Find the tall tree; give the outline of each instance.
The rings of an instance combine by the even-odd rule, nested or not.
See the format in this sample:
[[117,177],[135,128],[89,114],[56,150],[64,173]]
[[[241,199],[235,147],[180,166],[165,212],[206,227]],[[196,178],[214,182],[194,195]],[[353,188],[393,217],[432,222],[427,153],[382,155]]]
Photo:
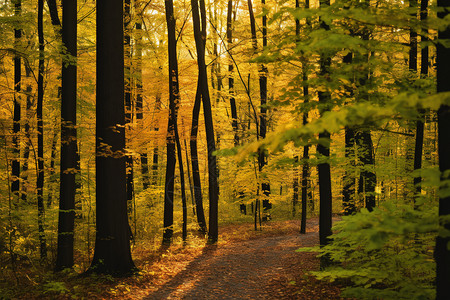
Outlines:
[[70,58],[63,61],[62,68],[61,122],[61,152],[60,175],[60,190],[57,255],[55,269],[59,270],[72,267],[74,262],[73,258],[74,236],[75,203],[76,187],[76,174],[78,157],[77,152],[77,132],[76,128],[77,94],[77,66],[72,60],[77,57],[77,1],[69,0],[63,0],[62,5],[62,42]]
[[[305,145],[303,148],[303,161],[302,170],[301,193],[302,212],[301,215],[301,224],[300,233],[305,234],[306,232],[307,205],[308,191],[308,186],[310,173],[309,166],[309,145]],[[306,57],[303,57],[302,66],[302,76],[303,88],[304,104],[309,102],[308,70],[308,61]],[[305,126],[308,122],[308,111],[303,111],[302,122]],[[300,20],[296,19],[296,35],[299,39],[300,31]],[[310,5],[309,0],[305,0],[305,9],[309,9]],[[307,17],[306,22],[306,26],[310,27],[310,21]],[[299,2],[300,1],[296,0],[296,7],[299,8]]]
[[[132,86],[131,69],[132,60],[131,45],[131,30],[132,32],[131,23],[131,0],[124,0],[124,59],[125,65],[124,63],[125,72],[124,70],[125,82],[125,124],[131,124],[133,120]],[[133,170],[133,156],[129,153],[126,158],[127,170],[127,201],[128,211],[130,215],[132,211],[134,188],[133,179],[134,175]],[[131,131],[131,126],[127,126],[125,129]],[[130,143],[130,139],[127,139],[126,143]]]
[[[21,56],[19,55],[22,36],[22,30],[20,25],[16,25],[14,29],[15,44],[16,52],[13,59],[14,65],[14,93],[13,116],[13,136],[12,140],[14,156],[11,165],[11,173],[12,177],[11,184],[11,192],[18,200],[20,188],[20,141],[19,136],[20,132],[21,112],[21,76],[22,78]],[[14,14],[18,19],[22,13],[22,6],[21,0],[14,0]]]
[[[319,133],[319,138],[320,142],[317,146],[317,151],[322,158],[327,160],[318,164],[319,190],[320,203],[319,216],[319,238],[321,246],[325,246],[330,242],[329,237],[332,233],[331,229],[332,223],[332,203],[331,180],[330,165],[328,161],[330,154],[330,133],[326,131]],[[331,59],[329,55],[322,53],[321,52],[319,64],[319,76],[323,78],[328,76],[331,63]],[[322,106],[321,114],[323,114],[328,108],[331,96],[329,91],[325,90],[326,91],[319,91],[318,94],[319,102]],[[326,31],[330,29],[328,24],[322,19],[320,21],[320,28]],[[320,0],[320,8],[327,8],[330,4],[330,0]],[[323,256],[321,259],[321,268],[328,266],[329,261],[327,257]]]
[[[192,115],[192,119],[190,137],[190,146],[192,170],[192,175],[193,179],[195,203],[197,212],[197,220],[201,234],[207,234],[207,229],[203,206],[202,192],[198,156],[198,127],[201,104],[202,93],[201,90],[202,73],[199,72],[197,86]],[[200,4],[201,25],[202,47],[204,52],[206,44],[206,10],[204,0]]]
[[[231,57],[230,58],[228,68],[228,81],[229,97],[231,114],[232,122],[232,128],[234,133],[234,137],[233,141],[235,146],[239,146],[238,123],[238,118],[237,113],[236,100],[234,94],[234,78],[233,74],[234,68],[233,62]],[[228,0],[227,11],[227,24],[226,31],[228,52],[230,56],[232,56],[231,50],[233,47],[233,0]]]
[[[442,300],[450,298],[450,250],[448,246],[450,242],[450,237],[441,232],[436,239],[435,255],[436,265],[436,289],[437,287],[436,300]],[[438,111],[438,142],[439,168],[442,174],[441,180],[448,180],[448,172],[450,169],[450,157],[448,154],[450,151],[450,106],[446,105],[442,105]],[[437,69],[437,92],[450,92],[450,48],[446,48],[444,44],[438,42],[437,47],[436,67]],[[450,214],[450,198],[446,192],[445,195],[441,195],[439,201],[439,210],[440,226],[444,227],[447,231],[450,230],[450,224],[449,220]],[[438,13],[438,18],[443,19],[449,16],[448,1],[444,0],[438,0],[437,4],[441,9]],[[439,30],[438,39],[450,39],[450,26],[443,29]],[[441,188],[449,188],[445,186]]]
[[178,66],[176,48],[176,35],[175,31],[176,27],[176,20],[174,14],[173,0],[165,0],[166,19],[168,31],[169,80],[169,117],[166,141],[167,157],[165,181],[164,204],[164,219],[163,244],[167,245],[171,243],[173,232],[173,219],[174,197],[174,181],[176,160],[175,151],[175,133],[177,118],[177,107],[179,99]]
[[44,228],[44,224],[45,210],[43,194],[44,184],[44,144],[43,110],[44,88],[44,75],[45,67],[44,54],[45,48],[44,39],[43,16],[44,4],[43,0],[38,0],[38,32],[39,52],[38,75],[38,84],[37,107],[36,115],[37,119],[37,145],[38,153],[37,157],[38,161],[37,180],[36,186],[37,192],[38,216],[38,227],[40,246],[40,256],[42,262],[47,259],[47,249]]
[[131,256],[130,245],[130,233],[127,214],[125,139],[124,83],[123,0],[99,0],[96,5],[97,17],[97,72],[96,140],[96,240],[93,260],[89,272],[123,275],[134,271],[135,267]]
[[[424,138],[424,120],[423,120],[425,112],[424,110],[419,110],[419,118],[416,122],[416,126],[414,160],[414,170],[421,169],[422,165],[423,144]],[[420,73],[423,78],[428,77],[428,58],[429,60],[428,46],[423,45],[421,50],[421,63]],[[428,16],[428,0],[421,0],[420,13],[420,21],[425,23]],[[422,180],[420,176],[415,176],[414,181],[415,191],[417,195],[421,195],[421,180]],[[421,34],[421,40],[422,44],[428,40],[427,33],[428,32]]]
[[208,243],[216,243],[218,239],[218,196],[217,163],[216,156],[212,154],[216,149],[214,135],[214,131],[211,104],[208,85],[205,58],[205,53],[200,26],[199,6],[197,0],[191,0],[194,31],[195,42],[197,51],[198,69],[201,79],[199,83],[200,87],[205,123],[205,127],[207,143],[208,169],[209,197],[209,220]]

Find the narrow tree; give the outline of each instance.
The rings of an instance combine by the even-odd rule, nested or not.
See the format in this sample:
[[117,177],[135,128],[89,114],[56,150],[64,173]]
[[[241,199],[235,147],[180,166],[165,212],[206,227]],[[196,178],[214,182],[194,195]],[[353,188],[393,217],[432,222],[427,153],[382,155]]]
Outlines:
[[131,273],[135,268],[131,255],[130,246],[130,234],[127,213],[126,176],[125,139],[124,83],[123,10],[123,0],[99,0],[96,7],[97,12],[97,80],[96,130],[96,240],[93,260],[89,272],[123,275]]
[[[199,5],[197,0],[191,0],[194,31],[195,42],[197,51],[198,69],[201,79],[199,83],[201,93],[201,97],[203,105],[203,110],[205,122],[205,127],[207,142],[208,168],[209,198],[209,220],[208,243],[216,243],[218,239],[218,196],[217,165],[216,157],[212,154],[216,149],[214,135],[214,131],[209,91],[207,79],[204,44],[200,27]],[[201,2],[205,0],[200,0]]]
[[43,110],[44,88],[44,73],[45,69],[44,54],[45,47],[44,45],[43,14],[44,4],[43,0],[38,0],[38,32],[39,52],[38,75],[38,84],[37,107],[36,115],[37,119],[37,145],[38,153],[37,157],[38,161],[37,180],[36,186],[37,192],[38,216],[38,226],[40,249],[40,256],[42,262],[47,259],[47,249],[44,228],[44,223],[45,211],[43,194],[44,184],[44,158],[43,127]]
[[[22,30],[20,25],[16,25],[14,32],[16,52],[13,59],[14,65],[14,92],[13,115],[13,136],[12,140],[13,148],[13,159],[11,165],[11,193],[15,196],[17,201],[19,197],[20,185],[20,141],[19,136],[20,132],[21,110],[21,76],[22,78],[21,58],[19,54],[22,35]],[[21,0],[14,0],[14,14],[16,17],[20,17],[22,12]]]
[[[450,242],[450,237],[441,232],[436,239],[435,255],[436,265],[436,289],[437,287],[436,300],[442,300],[450,298],[450,251],[448,246]],[[441,180],[448,180],[448,172],[450,169],[450,157],[448,154],[450,151],[450,106],[442,104],[438,112],[438,144],[439,166],[442,176]],[[437,92],[450,92],[450,48],[446,48],[442,43],[437,43],[437,50],[436,64],[437,70]],[[439,201],[439,210],[440,226],[450,231],[450,222],[448,221],[450,216],[450,197],[447,195],[441,195]],[[449,16],[448,5],[448,1],[444,0],[438,0],[438,6],[442,9],[438,13],[438,18],[443,19]],[[450,39],[450,27],[447,27],[439,31],[438,36],[439,39]]]
[[77,166],[77,133],[76,129],[77,67],[71,60],[77,57],[77,1],[62,0],[62,37],[63,45],[71,59],[63,61],[62,68],[61,121],[61,153],[60,176],[60,193],[59,210],[58,233],[58,244],[55,270],[61,270],[65,268],[71,268],[73,265],[74,227],[75,207],[76,183],[75,179]]
[[[328,161],[330,154],[330,133],[326,131],[319,134],[319,138],[320,142],[317,146],[317,152],[325,161],[318,164],[319,190],[320,198],[319,221],[319,238],[321,246],[325,246],[330,242],[329,237],[332,233],[331,229],[332,223],[332,203],[331,180],[330,165]],[[327,55],[321,52],[319,66],[319,76],[323,78],[328,76],[331,62],[331,58]],[[319,91],[318,94],[319,102],[322,106],[321,113],[323,114],[328,108],[329,103],[331,99],[331,94],[327,91]],[[326,256],[321,257],[321,268],[328,266],[329,260]],[[326,31],[330,29],[328,24],[321,19],[320,22],[320,28]],[[330,5],[330,0],[320,0],[320,7],[323,8]]]
[[[423,120],[425,112],[424,110],[419,110],[419,118],[416,122],[416,126],[414,160],[414,170],[422,169],[423,140],[424,142],[424,120]],[[428,47],[424,45],[421,50],[421,62],[420,75],[424,78],[428,76],[428,60],[429,56],[428,51]],[[425,23],[428,16],[428,0],[421,0],[420,13],[420,21]],[[415,191],[417,195],[420,195],[422,190],[421,187],[421,176],[415,176],[414,181]],[[421,43],[428,41],[427,33],[421,35]]]
[[177,119],[176,112],[177,103],[179,102],[178,64],[177,60],[176,45],[176,35],[175,31],[176,27],[176,22],[174,14],[173,0],[165,0],[166,19],[168,31],[168,48],[169,70],[169,115],[166,141],[167,157],[165,181],[164,210],[164,219],[163,244],[167,245],[171,243],[173,232],[173,219],[174,197],[174,181],[176,160],[175,151],[175,132]]

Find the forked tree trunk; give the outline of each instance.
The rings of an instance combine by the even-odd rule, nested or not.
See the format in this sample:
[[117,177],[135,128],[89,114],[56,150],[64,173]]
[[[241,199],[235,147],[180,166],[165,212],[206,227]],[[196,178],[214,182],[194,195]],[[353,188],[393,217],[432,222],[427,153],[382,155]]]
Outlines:
[[[202,38],[202,33],[200,27],[200,19],[198,1],[196,0],[191,0],[193,21],[195,42],[197,51],[198,67],[201,79],[199,83],[202,98],[205,127],[207,142],[208,170],[209,196],[209,220],[208,243],[216,243],[218,239],[218,196],[217,165],[216,156],[212,155],[216,148],[215,143],[213,121],[211,108],[211,104],[208,85],[205,59],[204,42]],[[204,0],[200,0],[201,6],[204,5]]]

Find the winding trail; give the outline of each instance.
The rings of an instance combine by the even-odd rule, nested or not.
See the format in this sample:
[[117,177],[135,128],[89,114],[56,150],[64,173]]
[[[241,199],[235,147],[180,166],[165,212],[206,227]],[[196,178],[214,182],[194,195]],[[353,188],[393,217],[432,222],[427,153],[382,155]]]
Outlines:
[[318,245],[318,231],[317,220],[313,219],[308,222],[308,231],[304,236],[294,232],[279,236],[262,236],[251,240],[237,241],[217,246],[208,246],[203,249],[202,253],[184,267],[180,272],[160,286],[156,286],[142,299],[299,299],[339,299],[339,289],[336,285],[325,284],[310,277],[305,277],[305,272],[318,269],[318,260],[313,253],[301,253],[295,252],[297,248]]

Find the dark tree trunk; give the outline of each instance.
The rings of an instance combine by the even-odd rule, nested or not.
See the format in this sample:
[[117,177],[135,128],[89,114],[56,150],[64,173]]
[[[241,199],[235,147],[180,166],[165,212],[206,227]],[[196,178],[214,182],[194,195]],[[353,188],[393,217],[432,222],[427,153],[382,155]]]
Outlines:
[[[61,153],[60,176],[60,195],[59,208],[58,237],[57,256],[55,269],[60,270],[73,267],[74,261],[73,257],[74,241],[75,196],[76,194],[76,175],[78,155],[77,150],[76,114],[77,94],[77,66],[63,60],[62,69],[61,121]],[[62,12],[63,14],[62,41],[68,52],[73,58],[77,57],[77,1],[71,1],[63,0]]]
[[44,154],[43,131],[43,109],[44,87],[44,73],[45,69],[44,62],[44,42],[43,19],[43,10],[44,4],[43,0],[38,0],[38,30],[39,52],[38,86],[37,107],[37,130],[38,134],[37,138],[38,160],[37,181],[36,185],[37,193],[38,217],[38,227],[40,247],[40,255],[41,261],[45,261],[47,257],[47,251],[45,234],[44,229],[44,223],[45,211],[43,195],[44,181]]
[[[302,205],[301,224],[300,233],[305,235],[306,231],[307,209],[308,188],[309,176],[309,145],[305,145],[303,148],[303,159],[302,172],[301,193],[302,197],[301,201]],[[302,73],[303,89],[304,103],[309,103],[309,87],[307,82],[308,80],[308,73],[307,58],[304,56],[302,64]],[[300,20],[296,19],[296,35],[299,40],[300,37]],[[306,110],[303,114],[303,125],[306,125],[308,122],[308,113]],[[309,9],[309,0],[305,0],[305,9]],[[307,27],[311,24],[308,18],[306,22]],[[299,2],[300,1],[296,0],[296,8],[300,7],[299,6]]]
[[[48,192],[47,203],[47,207],[50,208],[53,203],[53,196],[55,188],[55,185],[56,181],[54,177],[56,172],[55,168],[57,144],[58,138],[58,131],[56,127],[55,128],[53,134],[52,144],[51,149],[50,163],[50,167],[48,179]],[[72,172],[74,171],[73,169]]]
[[201,180],[199,171],[198,152],[197,144],[198,132],[198,122],[201,104],[200,77],[199,75],[197,89],[194,103],[192,121],[190,139],[191,165],[192,163],[192,173],[194,190],[195,204],[197,212],[197,218],[199,229],[202,234],[206,234],[207,232],[206,222],[204,213],[203,204],[201,185]]
[[175,137],[177,152],[177,156],[179,164],[180,178],[182,198],[182,240],[186,242],[187,236],[187,204],[185,186],[184,170],[182,156],[182,151],[181,146],[178,129],[178,125],[176,123],[175,126]]
[[[330,242],[329,237],[332,233],[331,229],[332,223],[332,201],[331,180],[330,165],[328,161],[318,164],[319,190],[320,197],[319,220],[319,238],[321,246],[325,246]],[[319,134],[319,138],[324,142],[317,144],[317,151],[319,155],[328,160],[330,153],[330,133],[325,131]],[[319,76],[324,77],[328,76],[331,63],[331,58],[322,53],[319,61],[320,67]],[[319,102],[323,107],[321,113],[322,114],[327,110],[331,99],[331,94],[327,91],[318,91]],[[329,263],[329,258],[325,256],[321,256],[321,268],[326,267]],[[320,27],[325,30],[329,30],[329,25],[322,20],[320,20]],[[330,5],[330,0],[321,0],[320,3],[321,7]]]
[[296,208],[298,204],[299,194],[299,179],[298,168],[299,158],[296,154],[296,156],[294,156],[294,160],[293,179],[293,189],[292,216],[295,217],[296,215]]
[[[124,91],[125,95],[125,124],[129,124],[133,122],[133,106],[132,102],[131,77],[131,31],[132,29],[130,25],[131,23],[131,0],[125,0],[124,3],[124,60],[124,67],[125,89]],[[127,172],[126,180],[127,182],[126,186],[127,188],[127,203],[129,218],[132,214],[133,208],[133,202],[134,188],[133,179],[134,175],[133,170],[133,159],[132,155],[128,154],[126,158]],[[131,127],[129,126],[125,128],[131,132]],[[128,139],[126,143],[129,144],[130,140]]]
[[124,80],[124,70],[123,1],[117,0],[99,0],[97,4],[97,94],[96,118],[96,241],[93,260],[89,272],[119,275],[131,274],[135,269],[130,250],[130,241],[131,235],[127,213],[126,176],[125,135]]
[[[234,66],[231,58],[228,67],[228,79],[229,97],[231,114],[232,122],[232,128],[234,132],[234,146],[239,146],[238,123],[238,118],[237,113],[236,100],[234,96],[234,78],[233,76]],[[226,29],[227,43],[228,51],[231,56],[231,50],[233,46],[233,35],[232,37],[233,29],[233,1],[229,0],[227,10],[227,25]]]
[[[152,162],[152,182],[155,187],[157,185],[158,173],[159,152],[158,141],[154,141],[155,145],[153,149]],[[155,113],[159,113],[161,109],[161,94],[158,92],[155,99]],[[157,121],[156,124],[154,128],[155,133],[159,131],[159,125]]]
[[193,207],[193,214],[195,217],[196,213],[196,210],[194,194],[194,189],[192,181],[190,167],[188,149],[186,139],[182,140],[184,141],[185,152],[187,171],[187,175],[189,183],[191,198]]
[[362,164],[363,168],[360,172],[360,176],[358,188],[358,194],[362,195],[365,201],[364,202],[365,207],[371,212],[376,205],[375,196],[376,179],[376,175],[373,170],[374,165],[373,146],[371,135],[369,130],[364,130],[356,132],[355,137],[355,141],[358,148],[358,158]]
[[169,116],[167,134],[167,159],[165,183],[164,210],[164,221],[163,244],[170,245],[173,233],[173,218],[174,196],[174,181],[176,160],[175,151],[175,134],[177,118],[177,106],[179,102],[178,66],[176,48],[176,35],[175,31],[176,27],[176,22],[173,9],[173,0],[165,0],[166,19],[168,31],[168,46],[169,68]]
[[356,212],[355,193],[356,180],[355,175],[355,132],[351,127],[345,126],[345,156],[346,160],[349,164],[345,169],[343,180],[343,205],[344,215],[350,215]]
[[[20,132],[21,112],[21,76],[22,78],[21,58],[19,54],[15,54],[13,61],[14,63],[14,92],[13,115],[13,135],[12,139],[13,153],[13,158],[11,164],[11,192],[15,197],[15,205],[20,197],[20,141],[19,136]],[[20,47],[22,35],[22,29],[20,27],[14,29],[15,47],[18,52],[20,51]],[[22,12],[21,0],[13,1],[14,5],[14,14],[16,17],[20,17]]]
[[[136,67],[134,72],[136,79],[136,119],[139,123],[140,128],[143,129],[143,94],[142,71],[142,25],[140,21],[136,21],[135,26],[136,33],[135,40],[135,53]],[[145,145],[142,145],[143,149],[141,147],[140,152],[141,172],[142,176],[143,190],[148,189],[150,185],[149,174],[147,148]],[[135,1],[135,10],[138,11],[139,9],[139,1]]]
[[[436,269],[436,289],[437,287],[436,300],[442,300],[450,298],[450,251],[448,246],[450,242],[450,237],[441,235],[437,235],[435,251]],[[447,172],[450,168],[450,157],[448,154],[450,151],[450,107],[446,105],[442,105],[438,111],[438,142],[439,168],[441,172]],[[450,48],[446,48],[441,43],[437,43],[437,50],[436,66],[437,70],[437,92],[446,92],[450,91]],[[439,198],[439,209],[440,225],[450,231],[450,224],[448,221],[450,214],[450,197],[444,196]],[[444,8],[448,6],[448,1],[442,0],[438,0],[438,7],[443,9],[437,14],[440,19],[448,18],[449,11]],[[448,26],[445,30],[438,32],[438,39],[450,39],[450,29]],[[446,180],[449,178],[441,178],[441,180]],[[443,220],[447,217],[447,221]]]
[[[196,0],[191,0],[193,21],[195,42],[196,46],[198,63],[199,75],[200,79],[199,84],[203,106],[203,110],[205,122],[205,127],[207,142],[208,168],[209,196],[209,220],[208,243],[216,243],[218,239],[218,194],[217,167],[216,156],[212,155],[216,148],[215,143],[213,121],[211,108],[211,104],[207,79],[207,74],[205,60],[204,40],[200,26],[200,19],[198,1]],[[204,0],[200,0],[200,5],[204,7]]]
[[[414,159],[414,170],[422,169],[422,156],[423,152],[424,132],[424,117],[425,111],[420,109],[419,114],[419,118],[416,122],[416,133]],[[421,65],[420,73],[423,78],[428,76],[428,46],[423,46],[421,50]],[[425,23],[428,16],[427,8],[428,10],[428,0],[421,0],[420,15],[420,20]],[[416,195],[420,196],[422,190],[421,187],[421,176],[416,176],[418,177],[414,177],[414,183]],[[421,36],[421,43],[428,41],[428,37],[425,34]]]
[[[23,183],[22,188],[21,198],[23,202],[27,202],[27,187],[26,189],[27,184],[28,176],[27,172],[29,168],[28,166],[29,162],[28,163],[30,152],[31,143],[30,128],[30,124],[32,116],[33,98],[31,94],[32,90],[31,84],[28,84],[26,88],[26,119],[24,127],[25,145],[23,156],[22,174],[21,174]],[[31,77],[31,71],[29,67],[25,67],[27,78]]]

